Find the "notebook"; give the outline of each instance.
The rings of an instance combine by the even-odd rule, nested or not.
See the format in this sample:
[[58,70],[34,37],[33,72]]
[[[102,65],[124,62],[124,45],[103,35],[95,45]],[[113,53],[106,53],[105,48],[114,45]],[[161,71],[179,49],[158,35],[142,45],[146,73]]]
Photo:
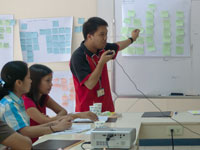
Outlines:
[[33,146],[32,150],[57,150],[59,148],[63,148],[63,149],[68,147],[72,147],[74,144],[74,146],[80,143],[81,142],[83,141],[79,140],[47,140],[47,141],[40,143],[34,146]]
[[165,111],[161,112],[144,112],[142,116],[143,117],[171,117],[172,116],[172,112],[170,111]]

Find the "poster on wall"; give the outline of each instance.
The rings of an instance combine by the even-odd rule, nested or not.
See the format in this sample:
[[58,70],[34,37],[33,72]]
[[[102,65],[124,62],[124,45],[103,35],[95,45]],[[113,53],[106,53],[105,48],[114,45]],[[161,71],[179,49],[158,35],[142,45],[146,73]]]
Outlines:
[[12,61],[13,59],[13,27],[15,24],[15,20],[13,19],[13,15],[0,15],[0,55],[1,53],[0,58],[0,70],[2,69],[3,65],[9,61]]
[[[68,111],[68,113],[72,113],[75,112],[75,93],[73,81],[72,75],[70,71],[55,71],[53,74],[53,85],[50,94],[49,94],[54,100]],[[55,113],[53,112],[49,109],[47,109],[47,114],[50,116],[55,116]]]
[[181,57],[190,57],[190,21],[191,15],[190,17],[191,7],[191,0],[168,0],[164,1],[160,0],[122,0],[122,15],[121,36],[121,40],[126,39],[131,36],[131,31],[137,28],[140,29],[140,35],[138,39],[130,46],[122,52],[122,56],[155,56],[164,57],[168,56]]
[[52,18],[30,19],[24,19],[20,20],[20,38],[21,48],[23,56],[23,60],[27,62],[38,62],[36,63],[45,62],[54,62],[69,61],[69,60],[71,56],[71,49],[72,37],[73,17],[62,17],[58,18]]

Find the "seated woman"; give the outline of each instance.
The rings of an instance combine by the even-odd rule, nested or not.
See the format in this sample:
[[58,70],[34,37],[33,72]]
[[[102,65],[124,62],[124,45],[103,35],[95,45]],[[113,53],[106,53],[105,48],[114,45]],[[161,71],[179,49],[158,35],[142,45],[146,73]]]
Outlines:
[[15,150],[23,149],[27,150],[31,150],[32,144],[31,140],[27,137],[20,134],[16,132],[5,123],[4,122],[0,120],[0,144],[2,144],[12,149],[12,150],[17,149]]
[[29,126],[30,124],[30,119],[26,112],[22,98],[22,94],[23,95],[30,91],[31,84],[30,73],[26,63],[25,63],[21,61],[11,61],[4,65],[4,66],[1,72],[1,79],[2,79],[4,83],[0,85],[0,109],[3,110],[1,119],[9,125],[9,126],[23,135],[27,136],[31,138],[36,138],[43,135],[58,131],[62,131],[67,129],[71,127],[72,123],[71,122],[72,118],[68,117],[58,121],[50,122],[45,124],[34,126]]

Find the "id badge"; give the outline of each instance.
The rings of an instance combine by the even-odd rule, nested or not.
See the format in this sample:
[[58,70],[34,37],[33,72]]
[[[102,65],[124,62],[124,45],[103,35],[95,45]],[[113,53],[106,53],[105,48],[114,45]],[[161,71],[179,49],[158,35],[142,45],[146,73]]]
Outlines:
[[102,89],[97,90],[97,97],[99,97],[104,96],[105,92],[104,93],[104,88],[100,88]]

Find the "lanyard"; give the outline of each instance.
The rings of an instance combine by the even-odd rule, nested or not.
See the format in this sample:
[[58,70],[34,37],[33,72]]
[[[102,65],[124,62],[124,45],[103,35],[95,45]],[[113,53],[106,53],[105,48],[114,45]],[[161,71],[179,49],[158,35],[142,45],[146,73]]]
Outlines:
[[[100,90],[102,87],[101,80],[101,76],[100,76],[99,80]],[[94,59],[92,58],[91,58],[96,68],[97,65]]]

